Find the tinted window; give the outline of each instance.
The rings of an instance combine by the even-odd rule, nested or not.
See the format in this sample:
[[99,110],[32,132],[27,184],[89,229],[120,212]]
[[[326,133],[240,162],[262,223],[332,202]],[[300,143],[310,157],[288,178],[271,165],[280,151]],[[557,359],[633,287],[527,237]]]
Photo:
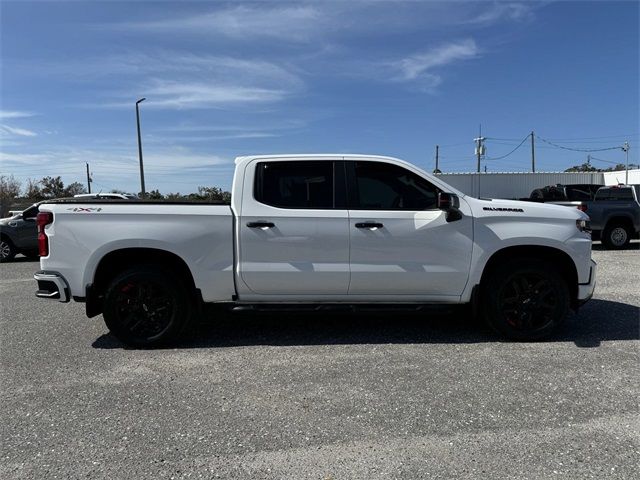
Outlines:
[[591,189],[587,186],[566,186],[567,199],[571,201],[587,201],[593,199]]
[[630,187],[625,188],[604,188],[599,190],[596,195],[595,200],[631,200],[634,198]]
[[254,194],[257,201],[273,206],[284,208],[305,208],[330,209],[334,207],[334,164],[330,161],[284,161],[280,162],[262,162],[257,164]]
[[626,188],[622,188],[612,189],[611,192],[611,199],[622,200],[630,200],[634,199],[632,189],[629,187]]
[[39,210],[37,205],[35,205],[30,207],[22,212],[22,215],[24,219],[31,218],[35,218],[37,215]]
[[355,171],[355,190],[352,194],[351,203],[351,208],[370,210],[423,210],[436,208],[438,189],[423,178],[399,166],[378,162],[353,162],[353,167]]

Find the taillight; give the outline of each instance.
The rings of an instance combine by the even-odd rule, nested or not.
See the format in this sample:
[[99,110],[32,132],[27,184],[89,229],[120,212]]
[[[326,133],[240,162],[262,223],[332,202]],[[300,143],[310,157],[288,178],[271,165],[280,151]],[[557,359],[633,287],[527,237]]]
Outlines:
[[53,221],[53,212],[39,212],[37,215],[36,220],[38,232],[38,239],[39,255],[42,257],[46,257],[49,253],[48,243],[48,239],[45,232],[45,226],[51,224]]
[[578,206],[577,204],[577,209],[583,212],[586,212],[587,210],[587,205],[585,204],[579,204]]

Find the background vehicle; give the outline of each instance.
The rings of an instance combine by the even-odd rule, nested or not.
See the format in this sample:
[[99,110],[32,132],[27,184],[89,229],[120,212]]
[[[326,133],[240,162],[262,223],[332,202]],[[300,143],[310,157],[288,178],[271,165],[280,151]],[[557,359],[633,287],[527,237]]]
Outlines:
[[637,237],[640,230],[640,185],[618,185],[599,188],[593,201],[582,202],[576,207],[589,215],[593,232],[601,238],[603,244],[610,249],[620,249],[628,247],[631,239]]
[[595,194],[599,188],[603,187],[603,185],[593,184],[578,184],[564,185],[558,184],[554,186],[548,186],[536,189],[532,191],[529,198],[524,200],[543,202],[562,202],[589,201],[594,199]]
[[111,193],[96,193],[78,194],[74,195],[74,198],[95,199],[116,199],[133,200],[137,200],[138,198],[137,196],[129,194]]
[[37,228],[36,223],[36,216],[38,212],[37,204],[11,217],[0,220],[0,261],[5,262],[14,258],[16,254],[21,253],[28,257],[34,258],[38,256]]
[[591,259],[591,239],[586,215],[576,209],[528,202],[476,199],[468,197],[413,165],[388,157],[349,155],[245,156],[237,159],[231,205],[71,199],[41,204],[38,219],[41,271],[36,274],[39,298],[84,301],[89,318],[102,313],[109,329],[124,342],[140,347],[162,344],[183,334],[205,303],[244,308],[298,308],[304,304],[319,308],[374,306],[378,308],[467,304],[482,312],[490,325],[504,336],[520,340],[540,338],[551,333],[560,324],[570,307],[576,308],[591,297],[595,283],[595,264]]

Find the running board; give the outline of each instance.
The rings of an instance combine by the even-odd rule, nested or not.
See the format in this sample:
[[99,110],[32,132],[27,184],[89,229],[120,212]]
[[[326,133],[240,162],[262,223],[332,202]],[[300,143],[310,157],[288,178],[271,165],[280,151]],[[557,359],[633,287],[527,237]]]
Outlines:
[[244,305],[236,305],[231,307],[231,312],[341,312],[350,313],[365,312],[369,313],[376,312],[403,312],[407,313],[416,312],[447,313],[452,311],[458,305],[444,304],[248,304]]

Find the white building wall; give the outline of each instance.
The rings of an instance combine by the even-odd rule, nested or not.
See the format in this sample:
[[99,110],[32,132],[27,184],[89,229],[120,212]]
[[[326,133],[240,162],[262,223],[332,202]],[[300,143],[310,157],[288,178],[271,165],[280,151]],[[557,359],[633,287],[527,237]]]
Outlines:
[[[626,171],[616,171],[614,172],[603,172],[605,185],[616,185],[622,183],[626,183]],[[640,169],[634,169],[630,170],[629,169],[628,182],[629,185],[640,185]]]
[[[437,175],[440,179],[466,194],[475,197],[514,199],[529,197],[534,189],[550,185],[563,184],[606,184],[602,172],[546,172],[532,173],[528,172],[514,173],[490,172],[492,173],[443,173]],[[613,172],[619,175],[621,172]]]

